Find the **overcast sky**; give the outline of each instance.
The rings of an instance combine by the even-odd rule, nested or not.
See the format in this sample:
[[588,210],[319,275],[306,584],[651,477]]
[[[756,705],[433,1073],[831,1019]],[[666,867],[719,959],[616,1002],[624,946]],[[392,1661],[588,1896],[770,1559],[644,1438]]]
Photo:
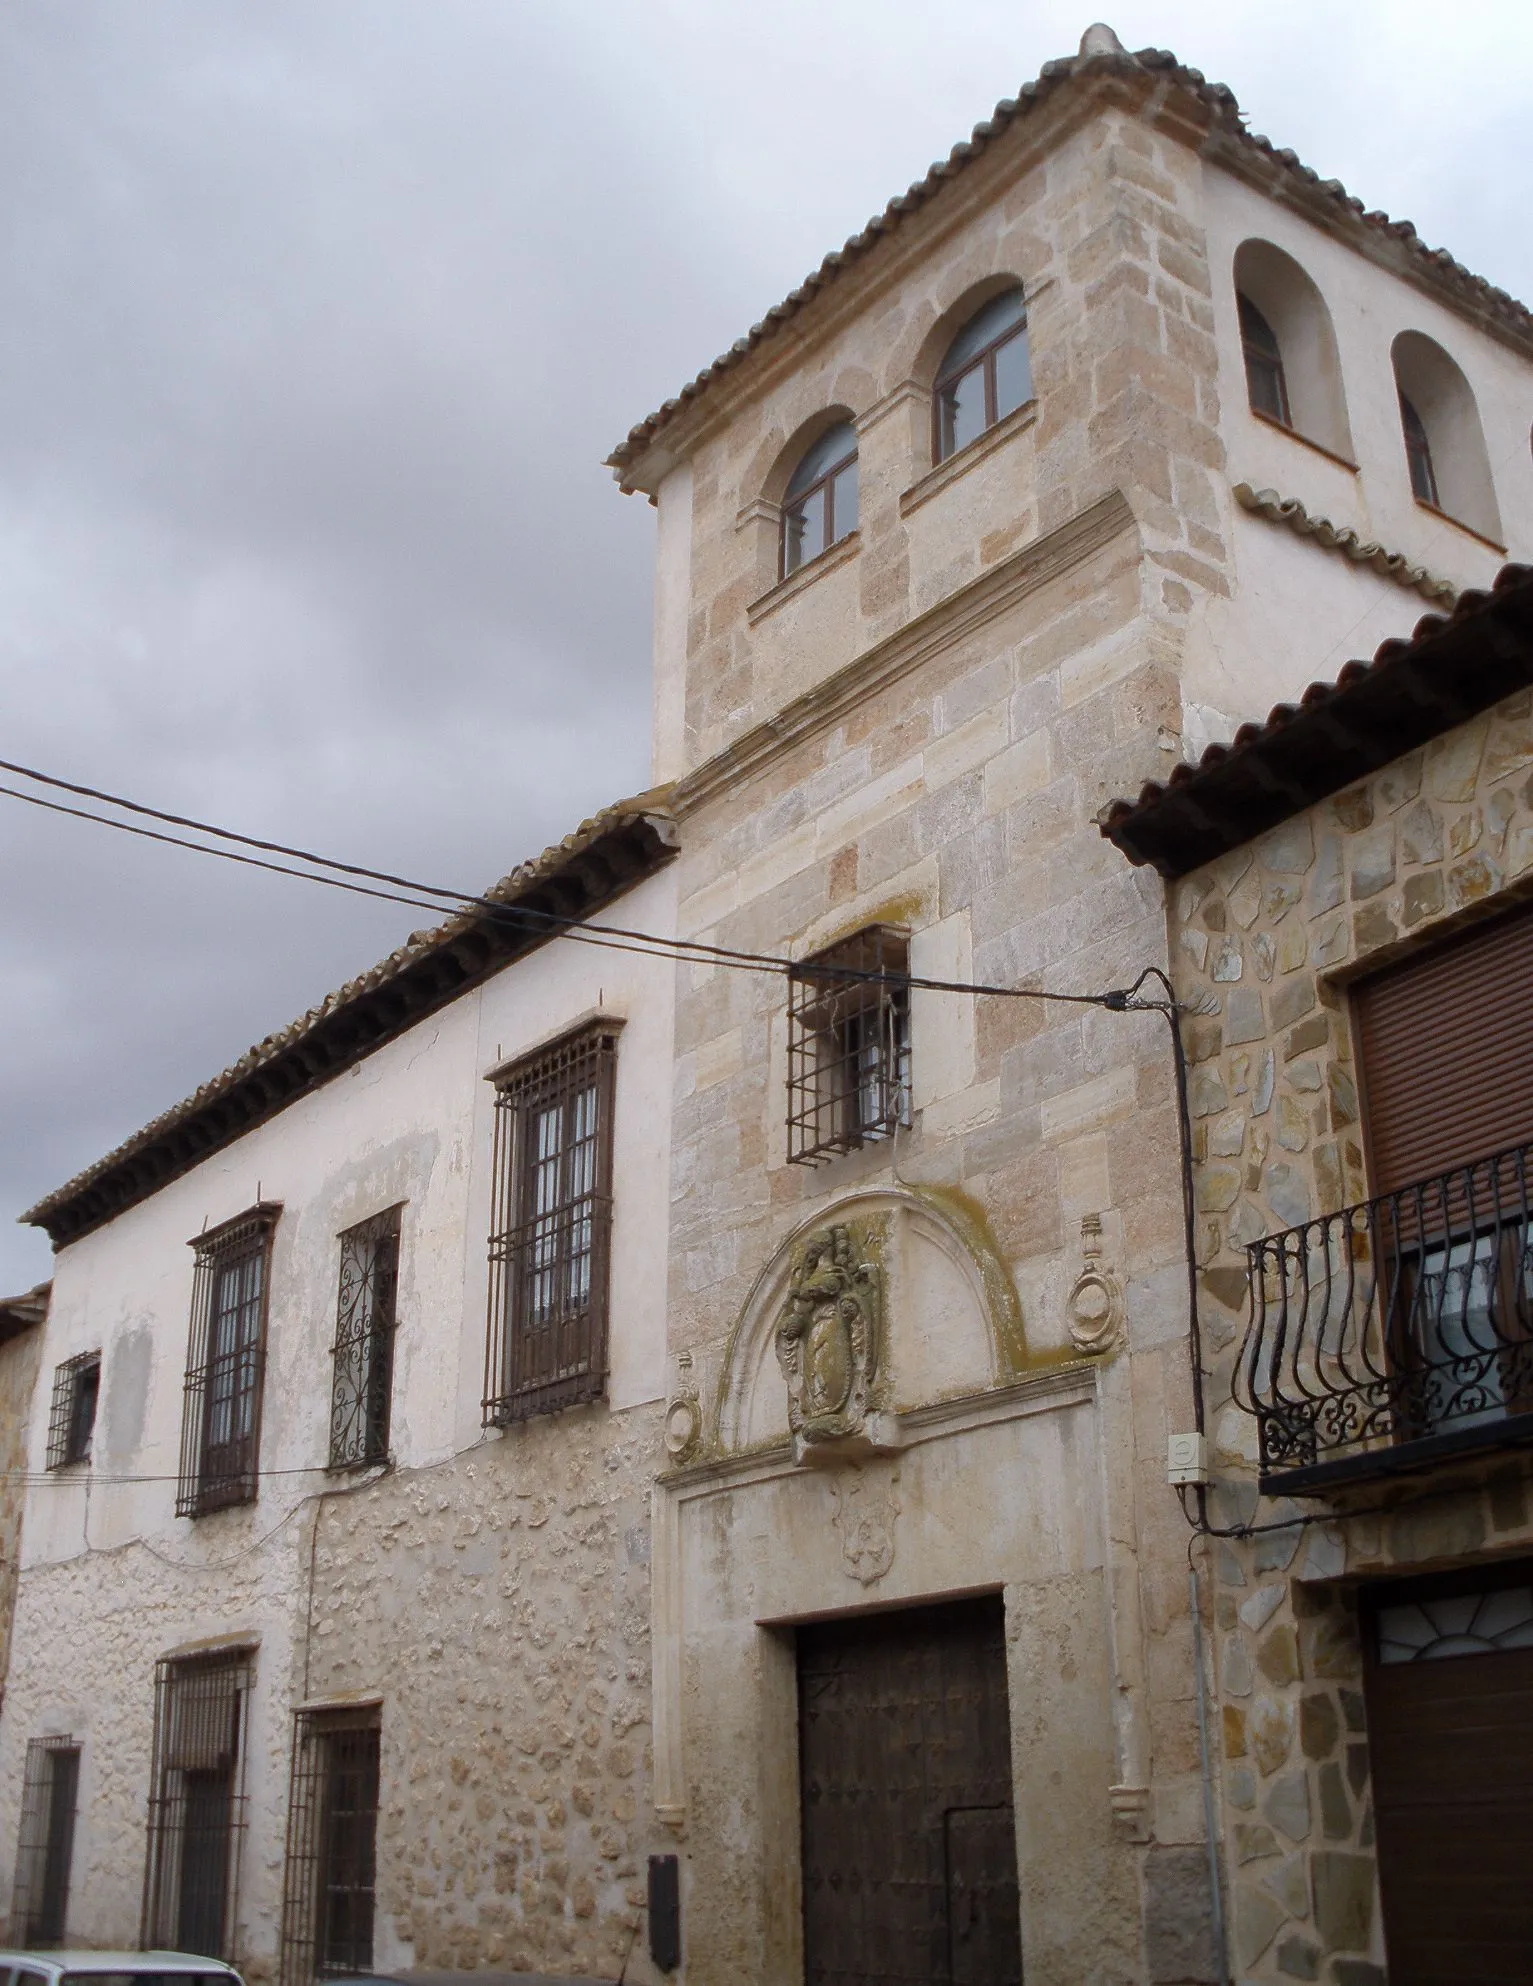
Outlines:
[[[331,0],[0,0],[0,756],[368,862],[480,886],[647,778],[650,509],[618,494],[601,462],[613,444],[1051,56],[1073,53],[1089,14],[1049,0]],[[48,1274],[47,1241],[10,1218],[400,940],[422,917],[158,848],[0,801],[0,1295]],[[1234,88],[1253,125],[1515,294],[1533,299],[1533,7],[1506,5],[1134,2],[1110,15],[1127,46],[1162,45]]]

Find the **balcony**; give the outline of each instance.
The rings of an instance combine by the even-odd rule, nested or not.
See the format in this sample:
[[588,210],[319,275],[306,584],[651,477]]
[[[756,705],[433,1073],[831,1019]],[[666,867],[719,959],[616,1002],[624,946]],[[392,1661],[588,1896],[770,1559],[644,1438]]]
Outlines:
[[1235,1376],[1234,1397],[1258,1419],[1261,1486],[1287,1494],[1313,1492],[1533,1440],[1533,1231],[1529,1187],[1533,1143],[1515,1148],[1272,1236],[1250,1246],[1251,1319]]

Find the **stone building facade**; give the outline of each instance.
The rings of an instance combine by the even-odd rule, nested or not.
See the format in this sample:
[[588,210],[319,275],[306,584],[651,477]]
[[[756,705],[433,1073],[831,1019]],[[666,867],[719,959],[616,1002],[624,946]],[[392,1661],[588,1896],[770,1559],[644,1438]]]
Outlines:
[[[1184,974],[1156,878],[1129,868],[1098,833],[1110,801],[1227,736],[1330,666],[1487,581],[1508,538],[1533,544],[1533,464],[1499,448],[1493,475],[1483,437],[1524,431],[1533,410],[1533,324],[1525,313],[1242,126],[1230,96],[1165,55],[1125,53],[1105,28],[1048,68],[656,415],[611,457],[621,485],[657,506],[655,775],[673,781],[684,939],[795,962],[783,975],[684,965],[678,981],[669,1313],[671,1467],[661,1476],[655,1525],[656,1798],[677,1832],[687,1979],[880,1977],[879,1936],[935,1941],[932,1976],[1160,1982],[1221,1978],[1218,1919],[1238,1868],[1236,1937],[1289,1950],[1301,1865],[1254,1907],[1237,1852],[1209,1865],[1243,1782],[1201,1765],[1197,1639],[1260,1589],[1271,1541],[1252,1543],[1251,1593],[1189,1607],[1188,1522],[1166,1480],[1169,1436],[1193,1430],[1192,1379],[1176,1072],[1154,972]],[[871,1815],[910,1797],[929,1609],[985,1595],[1004,1628],[1008,1783],[929,1791],[928,1858],[886,1867]],[[909,966],[908,1066],[900,1105],[871,1133],[806,1154],[804,1069],[851,1054],[835,963],[897,956]],[[1003,405],[997,374],[978,430],[958,437],[960,358],[1025,314],[1030,386]],[[1006,1898],[1000,1859],[976,1899],[967,1861],[941,1814],[1008,1808],[1017,1888]],[[1437,458],[1461,464],[1429,501],[1402,444],[1401,395],[1429,400],[1411,366],[1446,360],[1433,401]],[[1318,1874],[1352,1907],[1358,1808]],[[893,1736],[880,1760],[857,1718],[874,1701]],[[815,1356],[829,1361],[818,1435],[806,1401]]]
[[[1207,1392],[1216,1488],[1209,1499],[1226,1846],[1233,1888],[1232,1955],[1242,1980],[1322,1979],[1357,1986],[1443,1974],[1404,1898],[1379,1895],[1380,1858],[1403,1853],[1376,1824],[1369,1721],[1381,1711],[1380,1610],[1418,1596],[1412,1574],[1447,1574],[1444,1591],[1516,1590],[1533,1576],[1533,1479],[1515,1381],[1474,1356],[1474,1336],[1439,1361],[1447,1397],[1412,1420],[1407,1389],[1387,1384],[1403,1359],[1375,1305],[1374,1261],[1386,1281],[1391,1226],[1404,1225],[1407,1256],[1434,1237],[1430,1181],[1412,1178],[1402,1218],[1387,1201],[1367,1227],[1375,1258],[1340,1241],[1364,1223],[1324,1221],[1384,1190],[1371,1155],[1358,993],[1383,969],[1446,958],[1445,941],[1511,929],[1528,904],[1533,865],[1533,568],[1508,568],[1493,594],[1468,596],[1450,621],[1432,617],[1329,693],[1315,693],[1191,773],[1116,809],[1107,829],[1136,860],[1154,860],[1168,881],[1173,973],[1186,1021]],[[1480,1949],[1490,1895],[1466,1911],[1461,1888],[1429,1900],[1465,1978],[1516,1978],[1533,1948],[1526,1912],[1516,1945]],[[1461,1780],[1430,1748],[1442,1738],[1423,1721],[1418,1743],[1442,1817],[1437,1856],[1450,1862],[1461,1800],[1494,1801],[1481,1758],[1460,1742]],[[1518,1719],[1496,1726],[1499,1678],[1466,1640],[1444,1674],[1464,1669],[1514,1773],[1525,1768]],[[1507,1127],[1463,1148],[1470,1162],[1533,1138],[1533,1114],[1505,1065]],[[1414,1042],[1424,1060],[1473,1022],[1444,1001]],[[1450,1235],[1483,1221],[1481,1169],[1458,1177]],[[1499,1315],[1512,1371],[1533,1314],[1525,1296]],[[1288,1233],[1286,1286],[1249,1245]],[[1297,1276],[1318,1290],[1327,1271],[1346,1274],[1345,1302],[1298,1293]],[[1525,1284],[1527,1236],[1521,1199],[1505,1216]],[[1284,791],[1268,777],[1277,754],[1297,775]],[[1533,1609],[1525,1627],[1506,1647],[1533,1647]],[[1379,764],[1401,733],[1418,742]],[[1517,1801],[1496,1823],[1515,1834]],[[1272,1414],[1263,1444],[1256,1407]]]
[[[57,1242],[54,1297],[43,1328],[10,1680],[0,1726],[0,1834],[17,1872],[9,1932],[110,1948],[167,1943],[224,1953],[254,1981],[401,1965],[652,1978],[640,1939],[646,1851],[657,1835],[650,1794],[649,1493],[661,1419],[671,965],[599,943],[603,923],[671,924],[670,824],[659,795],[605,813],[441,928],[423,933],[32,1211]],[[516,1359],[534,1327],[513,1233],[497,1285],[489,1258],[503,1198],[528,1167],[498,1104],[529,1068],[559,1111],[604,1113],[609,1158],[587,1198],[534,1234],[533,1300],[548,1310],[556,1274],[606,1284],[610,1330],[559,1416],[515,1411]],[[266,1231],[256,1455],[232,1489],[215,1471],[231,1437],[216,1334],[243,1288],[218,1239],[253,1224]],[[60,1920],[45,1924],[49,1747],[73,1754],[75,1819]],[[86,1456],[49,1447],[47,1401],[83,1355],[99,1370],[99,1415]],[[605,1102],[585,1075],[559,1090],[559,1058],[592,1039],[609,1046]],[[593,1267],[563,1266],[561,1233],[602,1234],[601,1199],[611,1212]],[[198,1332],[213,1333],[213,1364],[198,1378]],[[329,1816],[349,1813],[343,1850]]]
[[[680,961],[516,939],[492,913],[424,937],[35,1211],[61,1243],[44,1371],[101,1348],[102,1430],[89,1469],[29,1498],[11,1691],[0,1726],[0,1842],[21,1832],[31,1744],[81,1736],[74,1935],[132,1938],[153,1776],[228,1762],[156,1710],[155,1677],[238,1661],[244,1790],[231,1945],[256,1978],[313,1974],[313,1789],[298,1741],[375,1734],[374,1964],[681,1982],[883,1977],[918,1951],[931,1979],[1199,1986],[1230,1975],[1369,1986],[1382,1954],[1350,1579],[1388,1550],[1436,1566],[1444,1511],[1304,1524],[1298,1502],[1260,1503],[1248,1411],[1231,1400],[1249,1242],[1367,1188],[1330,972],[1520,875],[1523,795],[1507,758],[1527,717],[1507,691],[1356,792],[1358,773],[1188,865],[1173,901],[1116,822],[1181,806],[1196,757],[1344,661],[1479,587],[1533,541],[1533,459],[1498,442],[1533,417],[1533,322],[1522,308],[1246,130],[1228,90],[1094,27],[613,453],[619,483],[655,503],[654,794],[597,822],[504,888],[507,903],[668,935]],[[549,1391],[549,1412],[484,1431],[485,1321],[509,1316],[484,1259],[497,1205],[494,1084],[575,1029],[616,1037],[611,1353],[604,1402]],[[200,1229],[240,1217],[273,1236],[260,1504],[172,1514]],[[337,1237],[402,1204],[393,1468],[331,1479],[323,1467]],[[1520,1540],[1522,1491],[1490,1465],[1455,1523]],[[1217,1484],[1170,1488],[1166,1454],[1207,1412]]]

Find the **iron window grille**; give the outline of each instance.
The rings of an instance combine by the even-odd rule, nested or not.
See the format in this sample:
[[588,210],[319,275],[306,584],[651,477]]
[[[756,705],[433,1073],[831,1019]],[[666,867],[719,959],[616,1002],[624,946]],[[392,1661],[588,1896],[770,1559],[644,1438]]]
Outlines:
[[816,1164],[892,1134],[910,1118],[910,1052],[907,936],[889,927],[873,926],[795,966],[789,974],[788,1041],[788,1137],[790,1162]]
[[1034,398],[1023,291],[1016,287],[991,300],[969,319],[949,346],[936,379],[933,392],[934,456],[939,463],[960,451],[997,422]]
[[372,1707],[340,1710],[298,1710],[295,1715],[286,1843],[281,1942],[281,1986],[305,1986],[316,1977],[370,1974],[373,1964],[380,1736],[378,1709]]
[[401,1210],[397,1205],[341,1233],[338,1303],[331,1410],[329,1468],[352,1468],[385,1461],[389,1450],[391,1387],[399,1255]]
[[78,1355],[56,1367],[51,1405],[45,1466],[50,1470],[89,1462],[99,1399],[101,1362],[99,1351]]
[[856,530],[858,523],[858,473],[857,438],[851,422],[842,421],[827,431],[809,448],[796,469],[785,493],[782,520],[780,575],[783,579]]
[[1291,430],[1293,425],[1281,351],[1277,338],[1265,317],[1245,294],[1238,294],[1237,303],[1250,407],[1256,412]]
[[1257,1419],[1262,1480],[1290,1488],[1372,1474],[1533,1437],[1533,1146],[1524,1144],[1251,1244],[1252,1315],[1237,1367],[1235,1396]]
[[192,1241],[196,1253],[184,1399],[177,1515],[197,1516],[256,1499],[271,1245],[280,1205],[265,1202],[239,1218]]
[[1427,430],[1416,407],[1402,392],[1399,399],[1403,436],[1412,491],[1417,500],[1435,509],[1441,508],[1438,487]]
[[484,1424],[502,1425],[603,1396],[607,1372],[608,1296],[612,1194],[612,1127],[617,1030],[608,1024],[574,1034],[497,1078]]
[[76,1740],[67,1735],[38,1738],[28,1743],[24,1768],[22,1806],[10,1919],[11,1942],[26,1949],[62,1945],[66,1928],[81,1749]]
[[181,1659],[163,1659],[157,1664],[147,1852],[141,1938],[145,1949],[172,1949],[232,1961],[240,1854],[246,1823],[244,1781],[248,1703],[253,1680],[253,1651],[240,1649]]

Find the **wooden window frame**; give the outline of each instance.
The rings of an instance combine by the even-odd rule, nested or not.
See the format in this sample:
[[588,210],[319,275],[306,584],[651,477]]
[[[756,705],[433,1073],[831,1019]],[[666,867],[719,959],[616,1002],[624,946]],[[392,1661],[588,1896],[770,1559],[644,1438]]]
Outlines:
[[1417,502],[1443,515],[1447,515],[1442,509],[1429,435],[1416,407],[1403,391],[1397,388],[1403,441],[1411,490]]
[[[280,1986],[308,1986],[317,1978],[372,1974],[376,1936],[377,1826],[380,1809],[381,1709],[375,1704],[299,1708],[294,1715],[285,1853],[280,1952]],[[353,1899],[365,1898],[365,1938],[353,1920],[345,1957],[334,1956],[331,1905],[340,1832],[348,1821],[354,1830],[344,1846],[355,1855],[354,1880],[344,1886]],[[336,1781],[346,1769],[360,1778],[361,1801],[337,1813]]]
[[55,1367],[45,1463],[49,1471],[90,1463],[95,1425],[98,1411],[102,1356],[99,1350],[77,1355]]
[[[999,399],[996,364],[999,352],[1019,338],[1026,339],[1028,335],[1028,317],[1025,302],[1020,317],[959,366],[940,371],[934,381],[932,393],[932,445],[933,465],[937,466],[961,453],[988,432],[1003,416],[998,410]],[[980,432],[961,445],[948,445],[944,415],[945,397],[978,369],[983,369],[984,420]],[[961,326],[953,341],[962,336],[965,326]],[[977,310],[968,321],[980,314]]]
[[603,1021],[581,1028],[495,1075],[496,1099],[484,1424],[500,1426],[603,1398],[607,1380],[615,1085],[619,1023]]
[[[273,1240],[281,1203],[263,1202],[190,1242],[195,1258],[176,1514],[194,1517],[256,1501],[259,1485],[259,1458]],[[225,1278],[254,1264],[259,1288],[236,1297],[234,1310],[224,1307]],[[227,1346],[222,1342],[221,1325],[232,1314],[236,1336]],[[222,1437],[218,1425],[226,1410],[231,1432]]]
[[[835,516],[835,482],[846,470],[859,464],[859,449],[855,436],[852,445],[846,454],[830,465],[806,488],[784,501],[780,520],[778,575],[779,583],[807,567],[857,530],[860,513],[860,489],[858,493],[857,513],[844,529],[838,529]],[[808,558],[789,563],[790,540],[795,523],[804,518],[812,501],[823,494],[825,509],[825,538],[820,550]]]
[[872,925],[800,962],[789,971],[787,1127],[789,1163],[815,1165],[890,1136],[910,1121],[909,934],[891,926]]
[[[1290,433],[1296,433],[1286,379],[1286,371],[1280,343],[1266,316],[1245,292],[1237,291],[1236,300],[1249,407],[1251,412]],[[1254,381],[1257,370],[1269,377],[1275,390],[1278,412],[1258,404]],[[1263,342],[1270,341],[1270,350]]]
[[[14,1943],[24,1949],[53,1948],[65,1943],[82,1745],[70,1735],[52,1735],[31,1739],[26,1748],[16,1863],[9,1924]],[[60,1810],[59,1793],[67,1792],[68,1810]],[[60,1781],[60,1767],[66,1762],[67,1787]]]
[[397,1298],[402,1202],[341,1232],[336,1331],[332,1349],[333,1368],[328,1469],[335,1470],[363,1468],[387,1461],[389,1452],[394,1335],[397,1327]]

